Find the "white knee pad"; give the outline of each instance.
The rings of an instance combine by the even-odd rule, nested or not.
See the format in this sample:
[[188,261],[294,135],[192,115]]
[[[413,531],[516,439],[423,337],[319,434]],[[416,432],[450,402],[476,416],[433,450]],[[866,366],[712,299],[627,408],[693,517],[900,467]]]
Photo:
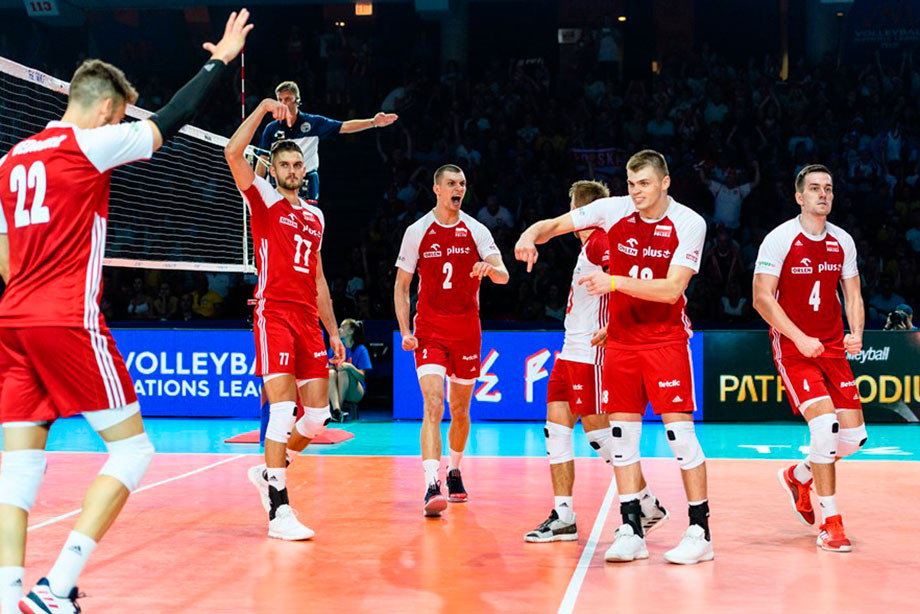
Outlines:
[[690,470],[701,465],[705,462],[705,456],[696,436],[694,423],[690,421],[672,422],[665,426],[668,443],[682,470]]
[[105,442],[109,454],[109,458],[101,470],[99,475],[107,475],[118,480],[132,493],[136,489],[151,463],[155,450],[146,433],[142,433],[119,441]]
[[607,428],[603,428],[591,431],[585,433],[590,445],[604,461],[611,465],[614,460],[614,455],[611,429]]
[[317,437],[327,430],[327,426],[331,419],[331,414],[329,406],[327,405],[321,408],[305,407],[304,411],[304,415],[296,424],[296,428],[299,434],[308,439],[313,439]]
[[611,424],[611,447],[613,454],[613,465],[618,466],[627,466],[640,461],[640,443],[642,427],[641,421],[635,422],[629,422],[613,421]]
[[808,422],[810,433],[810,449],[808,457],[809,461],[814,464],[829,464],[834,462],[837,453],[839,442],[839,422],[834,414],[822,414]]
[[34,504],[46,469],[45,451],[40,449],[28,449],[3,452],[0,467],[0,505],[8,505],[17,507],[29,512]]
[[293,401],[286,401],[270,404],[270,410],[269,421],[266,430],[266,439],[276,442],[286,444],[296,421],[296,403]]
[[573,429],[557,423],[547,421],[544,428],[544,432],[546,439],[546,446],[550,464],[558,464],[574,460]]
[[839,435],[837,451],[837,457],[842,458],[846,457],[858,451],[867,442],[867,431],[864,424],[858,427],[852,428],[843,428],[839,429]]

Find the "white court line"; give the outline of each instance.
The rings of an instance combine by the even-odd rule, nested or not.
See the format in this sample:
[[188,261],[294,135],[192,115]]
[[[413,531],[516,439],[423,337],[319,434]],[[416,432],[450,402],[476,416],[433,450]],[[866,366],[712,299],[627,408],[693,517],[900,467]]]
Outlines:
[[[143,491],[187,477],[244,457],[249,455],[240,454],[234,456],[180,475],[165,479],[139,488],[132,493],[132,496]],[[28,527],[27,531],[31,531],[45,527],[81,513],[82,507],[65,514],[57,516],[32,526]]]
[[606,521],[609,510],[617,493],[617,487],[615,477],[611,481],[589,537],[569,584],[557,614],[570,614],[573,610],[583,582],[597,546]]

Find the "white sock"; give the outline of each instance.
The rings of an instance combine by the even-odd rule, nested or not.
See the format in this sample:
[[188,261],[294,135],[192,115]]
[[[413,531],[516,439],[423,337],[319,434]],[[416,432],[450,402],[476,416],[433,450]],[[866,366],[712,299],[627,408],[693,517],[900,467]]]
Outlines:
[[625,503],[634,500],[640,499],[640,492],[635,493],[626,494],[620,493],[619,495],[619,499],[621,503]]
[[8,566],[2,566],[0,569],[0,612],[5,613],[15,613],[19,612],[18,604],[23,595],[23,587],[24,567]]
[[269,486],[274,488],[279,491],[286,489],[286,468],[265,468],[265,476]]
[[560,519],[564,522],[571,523],[574,518],[573,501],[573,496],[554,496],[554,507]]
[[811,468],[807,461],[802,461],[796,465],[793,471],[793,475],[796,480],[801,483],[804,484],[813,479],[813,476]]
[[440,459],[424,459],[422,462],[424,472],[426,489],[430,485],[438,481],[438,472],[440,464]]
[[647,485],[637,494],[640,502],[640,506],[644,515],[649,516],[655,512],[655,505],[656,499]]
[[819,506],[822,513],[822,522],[826,522],[827,518],[838,514],[834,495],[828,496],[822,496],[818,495]]
[[96,542],[89,537],[76,531],[71,531],[58,558],[47,576],[51,590],[55,595],[66,597],[74,587],[79,576],[96,546]]
[[464,451],[456,451],[450,448],[449,453],[449,458],[448,471],[455,469],[459,469],[460,464]]
[[300,452],[290,449],[286,449],[286,454],[288,465],[294,462],[295,458],[300,455]]

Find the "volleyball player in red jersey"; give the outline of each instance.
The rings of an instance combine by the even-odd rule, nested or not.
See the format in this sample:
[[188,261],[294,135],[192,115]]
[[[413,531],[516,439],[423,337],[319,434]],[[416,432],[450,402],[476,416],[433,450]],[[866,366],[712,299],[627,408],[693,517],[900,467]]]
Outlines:
[[712,560],[713,554],[708,521],[709,512],[704,454],[696,437],[692,417],[696,404],[689,341],[692,331],[684,310],[686,287],[698,268],[705,237],[705,223],[701,216],[667,195],[670,179],[664,155],[649,149],[631,156],[626,166],[630,196],[603,198],[557,218],[536,223],[523,233],[515,248],[516,257],[531,266],[537,259],[536,245],[558,235],[599,226],[608,232],[610,251],[609,274],[599,270],[579,278],[593,296],[610,293],[608,333],[603,373],[602,404],[611,415],[612,446],[623,521],[605,557],[607,561],[631,561],[648,557],[642,525],[642,511],[639,499],[642,481],[639,446],[643,413],[648,402],[663,419],[668,441],[681,469],[689,507],[690,524],[679,545],[664,555],[671,563],[690,564]]
[[[467,186],[464,172],[456,165],[444,165],[435,172],[433,189],[437,197],[435,208],[410,226],[404,235],[397,262],[397,276],[394,291],[395,309],[402,337],[402,349],[414,352],[417,372],[424,401],[424,415],[421,433],[421,446],[426,488],[424,513],[435,517],[447,508],[447,501],[465,502],[468,496],[463,484],[459,467],[470,429],[469,409],[475,381],[480,375],[481,327],[479,317],[479,289],[482,278],[487,277],[494,283],[508,283],[509,275],[489,230],[484,225],[460,210]],[[449,401],[451,416],[449,435],[450,452],[447,478],[448,500],[443,497],[438,476],[441,453],[440,423],[444,412],[444,377],[451,378]],[[417,310],[413,327],[410,323],[410,285],[416,271],[420,277]]]
[[[321,251],[324,233],[324,219],[321,209],[298,197],[306,172],[303,155],[298,145],[290,140],[279,141],[272,147],[270,171],[277,184],[277,190],[265,179],[256,175],[244,154],[264,116],[271,113],[276,119],[293,121],[294,117],[285,104],[266,98],[234,133],[225,149],[226,157],[235,181],[249,209],[258,275],[254,316],[257,370],[262,377],[270,406],[270,415],[265,437],[265,464],[249,468],[249,479],[257,488],[269,518],[268,537],[294,541],[310,539],[315,532],[300,523],[290,505],[286,485],[286,465],[315,438],[324,433],[331,418],[328,400],[328,360],[319,319],[328,331],[335,364],[344,360],[345,349],[340,339],[329,290],[323,272]],[[304,409],[303,418],[296,420],[298,394]]]
[[[0,270],[8,284],[0,302],[0,419],[4,433],[4,451],[0,473],[0,607],[6,612],[78,612],[76,580],[96,546],[146,472],[155,451],[145,432],[132,382],[99,308],[111,169],[148,157],[195,115],[229,62],[237,56],[251,27],[246,9],[230,15],[221,41],[203,45],[212,55],[201,71],[149,120],[121,124],[127,106],[139,96],[120,70],[99,60],[87,60],[78,68],[71,81],[67,108],[61,120],[14,146],[0,162],[0,233],[7,239],[0,243]],[[56,419],[81,413],[105,441],[110,457],[86,493],[78,519],[51,571],[21,600],[27,521],[46,467],[45,448],[50,424]]]
[[[862,347],[864,316],[855,243],[846,231],[826,221],[833,204],[833,179],[828,169],[821,165],[808,165],[799,172],[795,180],[796,200],[802,209],[800,215],[780,225],[765,237],[757,257],[754,280],[754,307],[770,325],[774,359],[794,412],[803,416],[808,424],[811,438],[808,459],[778,472],[780,482],[789,495],[796,515],[808,527],[816,519],[809,495],[813,481],[823,516],[816,545],[827,551],[850,552],[853,546],[845,535],[841,516],[837,510],[835,499],[836,484],[835,461],[857,452],[866,443],[867,437],[858,390],[846,354],[858,354]],[[842,290],[850,333],[844,334],[838,285]]]

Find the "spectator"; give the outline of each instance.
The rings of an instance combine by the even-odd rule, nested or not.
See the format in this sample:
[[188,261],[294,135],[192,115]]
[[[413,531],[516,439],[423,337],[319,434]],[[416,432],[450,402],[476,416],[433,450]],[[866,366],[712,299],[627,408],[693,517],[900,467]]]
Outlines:
[[[365,379],[368,370],[372,369],[369,353],[365,344],[363,321],[345,318],[340,325],[339,333],[346,350],[346,357],[344,362],[338,366],[331,365],[329,369],[329,389],[331,410],[334,421],[343,421],[349,414],[342,410],[345,404],[356,404],[360,402],[366,393],[366,386]],[[332,357],[332,350],[329,348],[329,356]]]
[[164,321],[169,320],[174,318],[178,312],[179,308],[179,299],[173,294],[169,283],[164,281],[160,285],[158,296],[153,301],[153,308],[152,313],[153,317]]
[[548,321],[552,320],[561,321],[565,321],[566,310],[567,306],[566,301],[561,292],[558,284],[553,283],[549,285],[547,293],[545,312],[545,319]]
[[223,299],[216,291],[209,289],[207,276],[202,273],[196,274],[196,286],[194,290],[191,294],[193,302],[192,311],[202,318],[208,319],[215,318],[220,312],[223,303]]
[[133,319],[146,319],[151,317],[152,300],[146,289],[142,277],[135,277],[133,281],[132,290],[132,295],[127,307],[127,314]]
[[907,326],[907,330],[918,330],[917,326],[914,326],[912,321],[913,315],[913,310],[909,305],[905,304],[901,304],[896,307],[896,311],[900,311],[905,315]]
[[914,226],[907,231],[905,236],[908,242],[910,243],[912,251],[916,253],[920,253],[920,211],[915,211],[913,214],[913,218]]
[[753,163],[754,171],[754,178],[751,182],[736,186],[736,172],[728,172],[724,183],[708,178],[704,166],[698,166],[699,177],[715,197],[714,203],[713,224],[720,225],[732,230],[739,228],[740,224],[742,203],[759,184],[760,180],[760,167],[756,159]]
[[498,198],[494,194],[487,197],[485,206],[480,209],[477,215],[477,219],[493,232],[500,226],[510,229],[514,227],[514,221],[512,215],[508,209],[500,204]]
[[895,292],[893,288],[893,281],[890,276],[884,275],[881,280],[878,291],[872,294],[869,299],[870,315],[873,319],[883,319],[890,312],[896,310],[897,307],[905,302],[904,298]]

